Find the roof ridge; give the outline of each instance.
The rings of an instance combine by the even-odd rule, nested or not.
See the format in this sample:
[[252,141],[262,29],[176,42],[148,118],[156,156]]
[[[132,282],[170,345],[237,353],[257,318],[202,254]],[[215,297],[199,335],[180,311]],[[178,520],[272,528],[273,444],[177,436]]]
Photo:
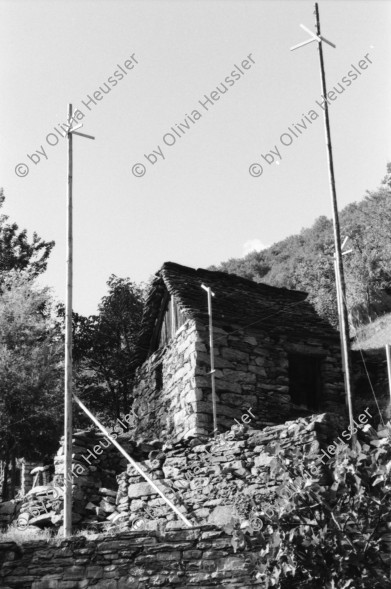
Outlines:
[[293,298],[305,300],[308,296],[307,292],[303,291],[274,286],[263,282],[258,282],[238,275],[234,273],[230,273],[219,270],[211,270],[203,268],[196,268],[190,267],[173,262],[165,262],[158,273],[161,275],[167,270],[173,269],[197,276],[200,278],[208,275],[217,279],[222,279],[232,283],[239,283],[245,286],[261,292],[269,291],[270,293],[275,292],[283,293]]

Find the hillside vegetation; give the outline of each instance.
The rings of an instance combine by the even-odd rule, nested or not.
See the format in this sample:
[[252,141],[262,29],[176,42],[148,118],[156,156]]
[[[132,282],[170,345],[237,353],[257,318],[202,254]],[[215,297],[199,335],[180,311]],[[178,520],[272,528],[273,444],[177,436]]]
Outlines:
[[[359,325],[368,323],[385,313],[391,311],[391,162],[387,166],[387,173],[376,191],[368,191],[363,199],[348,205],[340,213],[342,241],[348,235],[349,239],[344,249],[352,249],[352,252],[344,257],[344,263],[347,291],[347,301],[351,326],[356,329]],[[288,237],[259,252],[252,252],[243,258],[231,259],[212,269],[223,271],[275,286],[305,291],[309,293],[309,299],[321,315],[329,320],[333,325],[337,325],[337,312],[333,258],[334,246],[332,220],[322,215],[314,223],[312,227],[303,229],[299,234]]]

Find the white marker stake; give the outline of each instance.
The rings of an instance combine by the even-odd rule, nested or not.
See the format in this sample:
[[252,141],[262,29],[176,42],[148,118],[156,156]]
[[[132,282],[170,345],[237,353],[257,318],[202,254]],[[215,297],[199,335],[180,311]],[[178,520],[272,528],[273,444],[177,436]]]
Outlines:
[[218,434],[217,422],[217,405],[216,400],[215,379],[214,356],[213,331],[212,308],[212,301],[211,297],[215,296],[210,287],[206,287],[203,283],[201,286],[207,293],[208,297],[209,330],[210,357],[211,370],[210,371],[211,376],[212,396],[213,425],[214,438]]

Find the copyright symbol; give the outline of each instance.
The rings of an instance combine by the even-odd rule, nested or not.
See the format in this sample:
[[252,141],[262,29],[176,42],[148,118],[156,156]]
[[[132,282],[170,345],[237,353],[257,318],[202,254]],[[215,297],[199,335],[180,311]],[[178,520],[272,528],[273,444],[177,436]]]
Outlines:
[[261,176],[263,172],[263,167],[259,164],[257,163],[253,163],[249,168],[249,172],[251,176],[255,177],[259,177]]
[[132,523],[132,529],[136,531],[140,531],[145,529],[145,521],[141,518],[136,518]]
[[22,531],[26,530],[26,529],[28,526],[28,522],[23,523],[23,522],[17,524],[17,529]]
[[16,526],[18,530],[25,530],[28,526],[28,516],[26,513],[24,518],[23,515],[19,516],[18,520],[17,521],[17,526]]
[[145,175],[146,171],[146,169],[144,165],[140,163],[137,163],[133,165],[132,170],[133,175],[137,177],[141,177]]
[[252,527],[255,531],[258,531],[262,529],[264,524],[263,525],[263,521],[259,518],[252,518],[250,521],[250,523]]
[[29,172],[29,169],[27,165],[23,163],[19,163],[15,168],[15,172],[17,176],[21,177],[25,177]]

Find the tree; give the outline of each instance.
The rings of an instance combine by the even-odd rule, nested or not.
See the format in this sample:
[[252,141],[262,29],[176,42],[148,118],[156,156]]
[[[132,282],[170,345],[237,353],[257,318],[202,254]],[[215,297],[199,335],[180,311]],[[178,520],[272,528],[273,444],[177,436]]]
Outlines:
[[55,451],[60,437],[62,424],[62,371],[63,361],[62,346],[56,331],[53,327],[53,302],[48,288],[37,287],[26,272],[12,271],[2,276],[4,289],[0,299],[0,457],[5,463],[6,470],[3,482],[3,499],[7,494],[8,464],[15,470],[15,458],[43,459]]
[[[368,192],[361,201],[350,204],[340,212],[341,235],[351,237],[346,248],[353,251],[344,257],[347,302],[351,324],[355,327],[391,310],[391,162],[387,167],[387,174],[376,191]],[[242,259],[231,259],[221,264],[217,269],[275,286],[307,291],[310,300],[320,314],[337,328],[338,324],[334,269],[333,265],[334,243],[332,221],[324,216],[320,216],[311,227],[303,230],[297,235],[293,235],[259,252],[253,252]]]
[[[0,274],[13,269],[20,270],[26,270],[31,277],[35,277],[45,271],[47,266],[47,261],[51,251],[54,246],[54,241],[46,242],[43,240],[34,232],[32,238],[32,242],[28,240],[26,229],[21,231],[16,223],[8,224],[8,216],[4,215],[0,215]],[[5,200],[3,189],[0,189],[0,210]]]
[[82,396],[94,410],[113,418],[120,417],[121,412],[128,413],[131,404],[134,373],[134,358],[143,309],[143,292],[141,287],[133,283],[127,278],[120,278],[112,274],[107,282],[109,292],[101,301],[97,314],[86,318],[75,314],[73,323],[74,341],[75,383]]

